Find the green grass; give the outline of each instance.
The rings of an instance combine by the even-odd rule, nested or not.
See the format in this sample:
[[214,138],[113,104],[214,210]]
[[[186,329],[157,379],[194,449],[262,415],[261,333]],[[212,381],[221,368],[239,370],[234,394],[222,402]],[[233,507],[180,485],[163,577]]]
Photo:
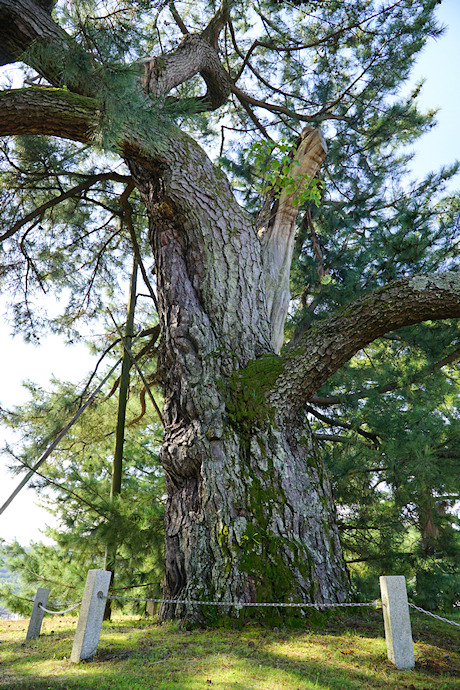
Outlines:
[[302,630],[275,629],[252,622],[237,630],[219,629],[186,631],[176,624],[157,625],[151,619],[119,618],[103,626],[98,652],[92,660],[74,666],[69,660],[77,618],[45,617],[40,639],[24,642],[28,621],[0,621],[0,688],[39,690],[192,690],[210,687],[220,690],[307,690],[379,688],[429,690],[436,688],[454,689],[460,687],[460,629],[428,618],[418,613],[411,616],[415,643],[416,668],[410,671],[399,671],[387,660],[381,611],[367,611],[361,616],[332,615],[321,629],[308,628],[307,622]]

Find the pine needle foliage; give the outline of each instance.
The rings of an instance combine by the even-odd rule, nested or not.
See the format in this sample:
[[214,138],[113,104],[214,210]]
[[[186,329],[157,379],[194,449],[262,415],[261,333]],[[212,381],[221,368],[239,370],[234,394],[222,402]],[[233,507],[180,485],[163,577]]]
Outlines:
[[[165,494],[164,480],[158,458],[162,432],[150,409],[134,427],[128,424],[138,417],[139,404],[133,387],[125,436],[123,463],[123,491],[114,502],[110,500],[111,469],[114,443],[114,419],[116,415],[116,398],[102,398],[81,417],[32,482],[41,497],[41,502],[54,517],[55,527],[45,529],[47,537],[54,542],[50,545],[39,542],[25,548],[16,542],[2,547],[2,559],[10,571],[19,573],[20,590],[17,596],[6,586],[0,590],[1,600],[16,611],[25,612],[29,606],[22,601],[31,597],[38,586],[49,586],[56,601],[62,603],[77,599],[81,595],[88,568],[103,567],[105,549],[115,539],[117,543],[117,589],[121,594],[149,596],[159,596],[163,566],[163,518]],[[4,415],[2,422],[14,428],[21,428],[23,433],[18,455],[12,448],[8,448],[11,466],[18,472],[34,464],[39,454],[48,444],[79,402],[73,385],[54,381],[49,393],[29,383],[31,402]]]

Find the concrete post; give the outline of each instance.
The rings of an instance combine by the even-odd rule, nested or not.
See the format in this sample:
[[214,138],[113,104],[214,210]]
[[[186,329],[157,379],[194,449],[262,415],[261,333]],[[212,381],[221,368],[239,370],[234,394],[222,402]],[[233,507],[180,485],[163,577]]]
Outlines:
[[399,669],[403,670],[413,668],[415,663],[409,610],[405,578],[404,576],[380,576],[381,599],[383,607],[384,623],[388,659]]
[[42,623],[45,612],[41,609],[39,605],[46,607],[50,590],[45,588],[38,588],[34,601],[32,612],[26,636],[26,639],[33,639],[39,637]]
[[98,569],[94,569],[88,571],[79,617],[70,659],[74,663],[78,663],[81,659],[86,659],[94,655],[98,645],[102,624],[108,590],[111,578],[111,572]]

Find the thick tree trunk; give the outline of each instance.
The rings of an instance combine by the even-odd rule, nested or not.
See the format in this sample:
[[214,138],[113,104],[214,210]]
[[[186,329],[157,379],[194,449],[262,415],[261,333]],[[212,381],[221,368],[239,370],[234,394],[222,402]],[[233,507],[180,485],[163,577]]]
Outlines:
[[[310,434],[305,422],[294,429],[276,429],[268,423],[257,428],[237,430],[228,425],[219,438],[208,439],[198,419],[178,431],[168,433],[162,457],[168,481],[168,503],[166,517],[166,597],[229,601],[314,602],[342,601],[347,597],[348,581],[341,555],[330,488],[319,457],[312,446]],[[199,610],[170,604],[165,606],[162,613],[165,618],[203,615]],[[178,468],[178,461],[184,458],[188,459]]]
[[[266,383],[279,375],[279,358],[273,354],[265,299],[261,244],[249,219],[235,201],[226,180],[184,136],[171,147],[181,165],[181,178],[174,176],[175,165],[156,170],[131,161],[131,168],[142,195],[150,218],[152,247],[155,255],[163,347],[159,367],[164,386],[166,435],[161,456],[169,488],[166,515],[166,598],[252,602],[257,601],[336,602],[347,598],[348,577],[342,558],[329,482],[313,443],[307,421],[301,413],[286,423],[258,397],[247,401],[234,374],[251,362]],[[161,616],[202,618],[204,609],[188,605],[164,605]]]

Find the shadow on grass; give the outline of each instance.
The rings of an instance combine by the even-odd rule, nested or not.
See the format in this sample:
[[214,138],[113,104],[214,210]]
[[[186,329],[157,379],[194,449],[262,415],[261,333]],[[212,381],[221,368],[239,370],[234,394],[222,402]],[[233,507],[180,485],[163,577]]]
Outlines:
[[0,666],[0,688],[31,690],[192,690],[209,687],[219,690],[357,690],[363,688],[413,688],[417,690],[444,688],[451,690],[459,687],[459,660],[443,658],[450,650],[445,644],[440,647],[421,649],[429,654],[413,671],[399,671],[387,661],[381,621],[373,613],[366,617],[328,618],[326,629],[294,631],[287,630],[275,631],[252,624],[241,630],[182,631],[167,626],[114,624],[104,627],[99,651],[93,660],[74,666],[64,657],[70,654],[72,638],[68,631],[46,636],[29,645],[9,644],[9,662]]

